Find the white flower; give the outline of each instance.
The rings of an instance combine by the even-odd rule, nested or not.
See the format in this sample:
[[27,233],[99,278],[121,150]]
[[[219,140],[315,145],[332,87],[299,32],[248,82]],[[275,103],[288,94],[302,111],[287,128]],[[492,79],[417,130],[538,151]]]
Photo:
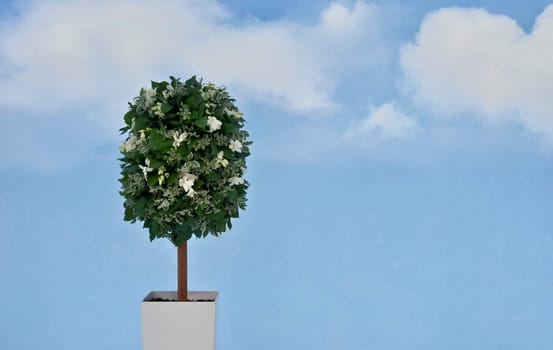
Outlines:
[[223,123],[216,118],[209,115],[207,123],[208,129],[209,132],[213,132],[220,129],[222,124]]
[[232,177],[227,181],[232,185],[230,186],[244,184],[244,179],[241,177]]
[[197,192],[193,190],[195,189],[191,188],[190,188],[187,193],[187,196],[191,198],[193,198]]
[[183,119],[188,119],[191,117],[191,113],[188,106],[184,104],[180,104],[182,105],[179,105],[179,110],[178,115],[182,116]]
[[146,138],[145,133],[141,132],[139,137],[133,134],[131,134],[125,142],[119,146],[119,150],[124,153],[131,152],[135,150],[140,146],[146,143]]
[[179,134],[177,131],[174,131],[173,136],[174,141],[173,143],[173,147],[178,148],[181,144],[186,138],[187,137],[187,133],[185,132]]
[[167,99],[173,96],[175,91],[172,85],[168,84],[166,87],[166,91],[165,89],[162,93],[162,95]]
[[127,141],[125,142],[126,144],[126,149],[127,151],[131,151],[135,149],[139,141],[138,137],[135,135],[131,135]]
[[154,103],[156,93],[155,90],[151,89],[147,89],[144,93],[145,102],[145,106],[148,107]]
[[160,102],[159,101],[156,105],[151,108],[151,109],[154,113],[156,115],[162,118],[163,117],[165,116],[164,112],[162,110],[162,103]]
[[224,151],[220,151],[217,155],[217,163],[218,165],[222,165],[223,167],[227,167],[229,163],[227,159],[223,158],[224,153],[222,152]]
[[242,150],[243,145],[242,144],[240,141],[236,140],[231,140],[229,146],[229,147],[232,151],[240,153]]
[[146,159],[145,162],[146,165],[145,166],[141,165],[138,166],[142,169],[145,179],[147,179],[147,173],[153,171],[153,168],[150,168],[150,160],[148,159]]
[[189,173],[184,173],[179,180],[179,186],[183,187],[183,188],[187,193],[191,190],[194,183],[197,178],[198,177],[194,175]]
[[159,186],[162,186],[164,182],[165,178],[165,175],[168,175],[168,173],[165,173],[164,168],[165,167],[162,167],[158,169],[158,182]]
[[236,119],[241,119],[243,115],[243,113],[238,111],[226,109],[224,110],[226,114]]
[[135,135],[131,135],[119,148],[122,152],[129,152],[133,151],[136,147],[139,140],[138,139]]

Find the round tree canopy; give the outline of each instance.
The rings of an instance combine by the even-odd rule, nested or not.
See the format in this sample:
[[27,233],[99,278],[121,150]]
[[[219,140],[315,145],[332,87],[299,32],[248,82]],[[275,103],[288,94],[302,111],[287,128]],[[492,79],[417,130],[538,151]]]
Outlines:
[[205,84],[193,77],[183,83],[178,79],[170,76],[170,81],[152,82],[151,89],[141,89],[139,96],[135,98],[124,118],[126,126],[119,131],[128,136],[121,146],[121,194],[124,198],[125,220],[133,222],[141,220],[149,231],[151,240],[158,238],[167,238],[177,246],[194,236],[205,237],[209,234],[217,236],[232,226],[231,219],[239,217],[239,209],[246,208],[246,194],[249,184],[244,178],[250,142],[248,133],[243,128],[245,119],[225,89],[209,83]]

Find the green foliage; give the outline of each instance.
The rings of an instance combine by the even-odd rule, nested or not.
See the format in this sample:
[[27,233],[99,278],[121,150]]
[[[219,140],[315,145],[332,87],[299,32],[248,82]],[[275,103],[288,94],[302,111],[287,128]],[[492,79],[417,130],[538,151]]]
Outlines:
[[194,236],[199,238],[211,235],[218,236],[232,227],[231,219],[239,217],[239,209],[246,208],[246,195],[249,184],[243,177],[251,143],[248,133],[244,129],[244,118],[225,89],[211,84],[205,84],[193,77],[183,83],[178,79],[170,76],[170,81],[152,82],[151,89],[141,89],[140,93],[129,106],[129,110],[124,116],[125,126],[119,130],[127,136],[121,147],[121,194],[124,198],[124,220],[132,222],[141,221],[149,231],[150,239],[169,238],[173,244],[178,245]]

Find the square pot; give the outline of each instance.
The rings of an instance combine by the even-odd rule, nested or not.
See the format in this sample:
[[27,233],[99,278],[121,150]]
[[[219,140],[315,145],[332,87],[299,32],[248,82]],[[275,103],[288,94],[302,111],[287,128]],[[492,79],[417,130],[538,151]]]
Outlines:
[[[177,292],[163,292],[153,291],[143,301],[141,306],[142,318],[143,350],[214,350],[215,326],[215,311],[217,292],[188,292],[188,301],[177,301]],[[170,301],[159,301],[160,299]]]

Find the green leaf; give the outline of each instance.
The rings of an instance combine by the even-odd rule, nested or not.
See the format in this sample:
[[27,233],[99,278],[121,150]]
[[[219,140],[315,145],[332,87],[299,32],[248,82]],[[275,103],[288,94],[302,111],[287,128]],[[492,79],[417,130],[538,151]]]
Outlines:
[[123,175],[127,175],[131,173],[136,172],[140,169],[138,165],[136,164],[129,164],[122,167],[122,170],[121,174]]
[[211,151],[211,155],[215,157],[216,156],[218,155],[219,151],[219,150],[215,144],[213,143],[211,143],[210,146]]
[[130,221],[134,219],[134,212],[131,206],[125,206],[124,216],[124,220],[126,221]]
[[149,237],[150,241],[152,241],[156,239],[156,235],[155,232],[151,229],[149,229]]
[[201,117],[197,119],[196,118],[195,125],[198,126],[200,129],[205,130],[206,130],[207,124],[207,117]]
[[144,115],[145,114],[137,114],[135,120],[135,126],[134,130],[138,131],[139,130],[146,129],[150,121],[149,117]]
[[217,213],[212,216],[212,219],[216,227],[216,230],[220,232],[224,232],[226,229],[226,223],[225,216],[223,211]]
[[159,176],[157,175],[149,175],[147,181],[148,186],[152,187],[153,186],[157,184],[158,184]]
[[171,173],[171,174],[167,181],[167,184],[170,185],[176,184],[178,182],[178,178],[176,173]]
[[227,134],[233,134],[236,129],[237,128],[230,123],[226,122],[222,124],[222,130]]
[[192,111],[192,109],[196,109],[198,106],[198,100],[193,96],[191,96],[187,98],[185,102],[190,108]]
[[[236,200],[239,197],[237,191],[233,189],[233,190],[228,191],[227,196],[228,199],[232,201]],[[234,187],[241,186],[239,185],[235,186],[232,187]]]
[[144,209],[147,201],[146,202],[146,198],[142,197],[140,197],[136,202],[134,207],[134,211],[137,217],[143,217],[144,213]]
[[209,182],[217,182],[219,181],[221,177],[218,173],[214,172],[210,172],[207,177]]
[[163,166],[165,165],[165,163],[156,159],[152,158],[148,158],[150,162],[150,167],[154,169],[158,169]]
[[202,102],[200,102],[198,109],[198,113],[199,117],[203,117],[205,113],[205,104],[202,100]]
[[124,116],[124,120],[127,125],[130,126],[132,125],[132,119],[133,119],[135,115],[134,111],[130,110]]
[[196,92],[201,88],[201,84],[197,81],[196,76],[192,76],[192,77],[187,80],[186,79],[185,85],[188,90],[192,92]]
[[166,138],[159,132],[156,130],[154,130],[150,133],[149,138],[149,143],[148,143],[151,149],[156,152],[164,152],[168,150],[168,149],[172,147],[173,141],[172,139]]
[[192,237],[192,228],[189,224],[184,224],[179,226],[174,229],[171,235],[171,239],[174,245],[178,246],[188,240]]
[[153,90],[154,88],[154,90],[158,88],[159,87],[163,87],[162,83],[153,81],[151,81],[151,86]]
[[162,230],[162,228],[160,224],[155,220],[154,220],[151,222],[150,231],[154,233],[155,236],[159,236],[159,235]]
[[192,234],[193,233],[186,234],[188,233],[181,233],[179,234],[178,234],[174,242],[175,246],[178,246],[187,241],[191,238]]
[[172,126],[181,126],[183,124],[181,120],[175,119],[173,120],[166,120],[168,121],[166,122]]
[[162,103],[161,110],[164,114],[165,113],[169,112],[172,108],[173,107],[169,104],[165,103],[163,105]]

